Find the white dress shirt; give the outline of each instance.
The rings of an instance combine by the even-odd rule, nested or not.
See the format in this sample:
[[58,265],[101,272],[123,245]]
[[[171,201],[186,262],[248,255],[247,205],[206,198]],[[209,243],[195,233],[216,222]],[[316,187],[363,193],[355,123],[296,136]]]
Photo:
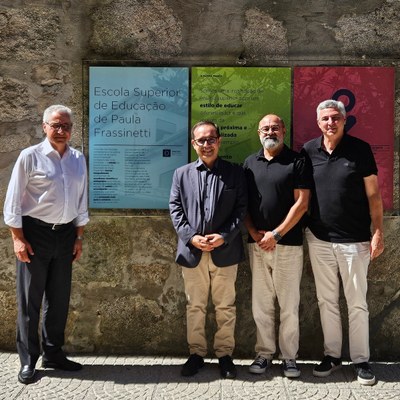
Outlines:
[[4,221],[9,227],[22,228],[22,216],[29,216],[53,224],[63,224],[73,221],[75,226],[84,226],[89,222],[87,204],[87,171],[85,159],[82,153],[75,149],[68,146],[62,158],[46,138],[43,142],[25,149],[20,153],[13,170],[7,192],[4,207]]

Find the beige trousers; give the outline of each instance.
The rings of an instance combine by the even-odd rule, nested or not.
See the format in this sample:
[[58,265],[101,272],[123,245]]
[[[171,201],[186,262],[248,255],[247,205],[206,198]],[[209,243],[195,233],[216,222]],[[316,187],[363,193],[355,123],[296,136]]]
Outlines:
[[284,359],[296,359],[299,345],[299,318],[300,284],[303,266],[303,246],[297,246],[277,245],[275,250],[270,252],[263,251],[255,242],[248,245],[249,251],[250,265],[252,272],[252,305],[253,317],[256,324],[257,340],[255,348],[256,354],[271,360],[276,352],[275,317],[275,307],[277,302],[280,312],[279,339],[279,347],[280,351],[279,358]]
[[187,338],[190,354],[197,354],[205,358],[207,351],[207,343],[205,330],[206,313],[210,289],[215,311],[217,326],[217,330],[214,337],[214,348],[215,354],[218,358],[227,355],[232,355],[235,345],[234,334],[236,319],[236,314],[235,299],[236,295],[235,286],[238,264],[225,267],[217,267],[213,262],[209,252],[203,252],[201,260],[198,266],[194,268],[190,268],[182,267],[182,271],[187,299]]
[[353,363],[367,362],[370,356],[369,345],[369,313],[366,299],[367,291],[367,276],[370,259],[370,242],[346,243],[333,243],[320,240],[315,237],[310,230],[306,228],[306,235],[315,282],[321,321],[324,338],[324,354],[339,358],[342,354],[342,327],[339,302],[340,280],[342,281],[344,294],[346,298],[348,312],[350,357]]

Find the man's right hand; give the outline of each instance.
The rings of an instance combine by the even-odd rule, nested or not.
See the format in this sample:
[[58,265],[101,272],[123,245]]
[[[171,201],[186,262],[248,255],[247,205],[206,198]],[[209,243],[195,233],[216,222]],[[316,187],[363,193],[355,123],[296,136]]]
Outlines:
[[214,247],[209,241],[207,237],[200,235],[194,235],[191,240],[191,244],[202,251],[210,252],[211,251],[215,248]]
[[269,251],[274,251],[276,247],[276,243],[277,243],[271,231],[260,231],[258,232],[263,233],[263,235],[262,239],[257,242],[261,249],[268,252]]
[[14,250],[15,254],[19,261],[23,262],[30,263],[30,260],[29,255],[34,255],[34,254],[33,250],[30,244],[26,239],[15,234],[15,232],[12,232],[13,241],[14,245]]

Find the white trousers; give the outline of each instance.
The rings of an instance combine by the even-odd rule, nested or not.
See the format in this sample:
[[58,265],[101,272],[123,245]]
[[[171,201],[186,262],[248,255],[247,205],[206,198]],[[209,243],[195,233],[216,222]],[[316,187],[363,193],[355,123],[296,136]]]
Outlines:
[[366,299],[367,291],[367,276],[370,259],[370,242],[346,243],[334,243],[322,241],[316,238],[308,228],[306,234],[309,249],[309,253],[315,281],[322,328],[324,337],[324,354],[340,359],[342,351],[342,327],[339,302],[340,278],[342,281],[343,289],[347,304],[349,325],[349,347],[351,360],[355,363],[367,362],[369,358],[369,313]]
[[275,306],[276,300],[280,308],[279,342],[280,358],[285,359],[296,359],[299,345],[299,318],[298,313],[300,297],[300,286],[303,264],[303,246],[295,246],[277,245],[275,250],[271,252],[264,251],[255,243],[248,244],[249,250],[250,265],[252,272],[252,306],[253,316],[256,325],[257,339],[255,350],[258,355],[271,359],[276,352],[275,317]]

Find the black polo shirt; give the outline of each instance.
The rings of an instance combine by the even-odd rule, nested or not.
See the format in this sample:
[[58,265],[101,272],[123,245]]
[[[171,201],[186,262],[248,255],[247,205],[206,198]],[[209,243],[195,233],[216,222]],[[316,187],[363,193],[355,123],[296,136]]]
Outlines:
[[329,242],[342,243],[370,241],[370,227],[371,221],[367,196],[365,190],[364,178],[373,175],[377,175],[377,166],[370,145],[362,140],[344,133],[343,138],[333,152],[329,154],[322,146],[322,136],[305,143],[302,151],[308,156],[311,161],[313,171],[314,185],[311,200],[311,211],[308,223],[309,228],[318,239]]
[[[290,149],[285,145],[279,155],[269,161],[265,158],[263,149],[247,158],[244,163],[244,168],[248,186],[248,211],[256,228],[259,230],[271,231],[281,224],[286,217],[290,209],[295,202],[294,195],[294,189],[311,189],[312,181],[310,168],[306,164],[305,157]],[[287,245],[302,245],[303,240],[302,229],[302,224],[299,222],[288,232],[283,237],[278,244]],[[255,242],[249,234],[248,239],[249,243]]]

